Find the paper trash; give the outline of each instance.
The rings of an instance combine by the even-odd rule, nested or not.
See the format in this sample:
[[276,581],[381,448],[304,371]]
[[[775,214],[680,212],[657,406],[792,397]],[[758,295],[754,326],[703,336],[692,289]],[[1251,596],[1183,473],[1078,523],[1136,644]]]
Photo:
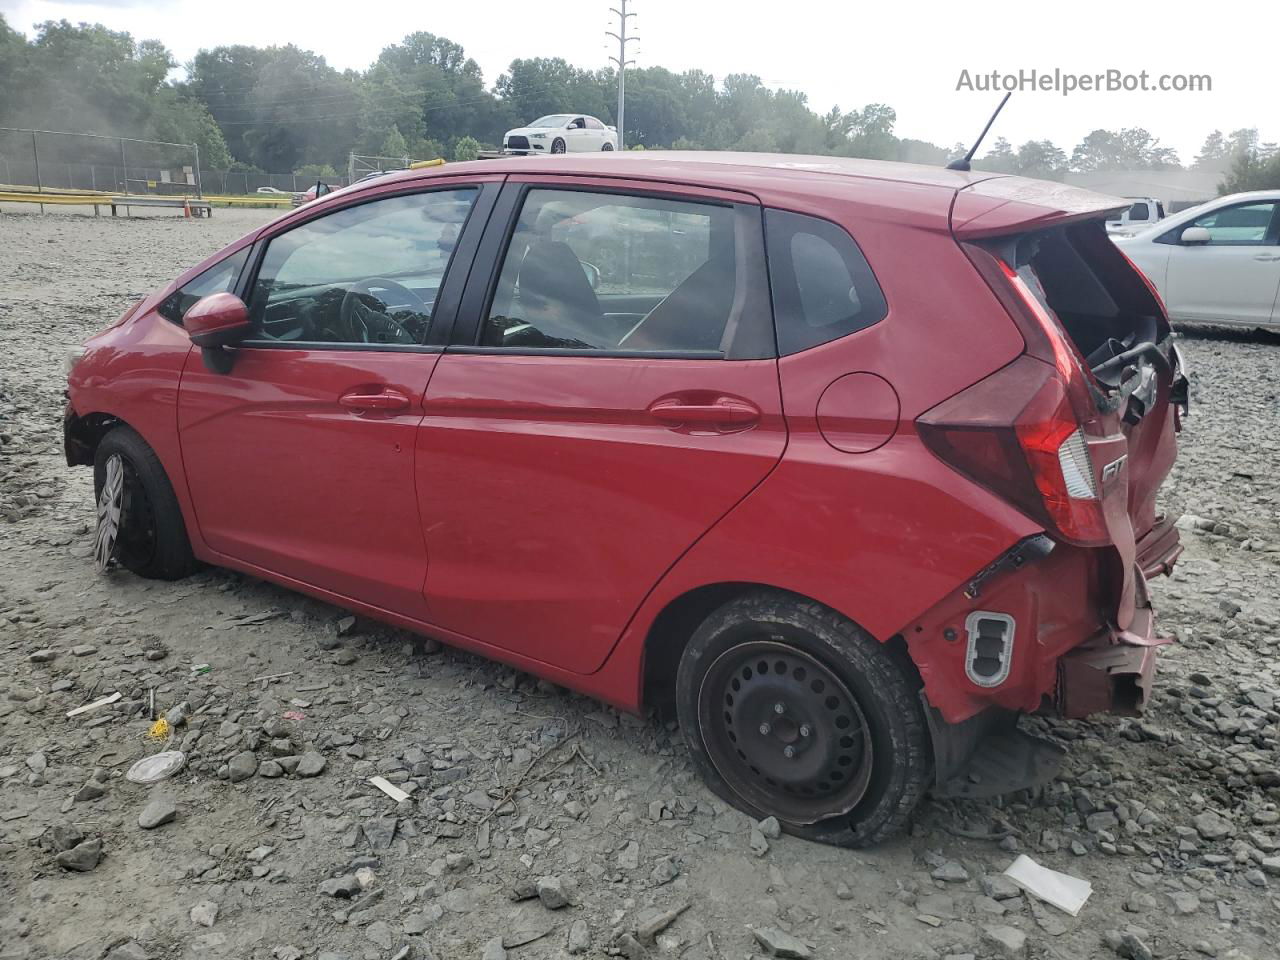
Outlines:
[[1013,882],[1030,894],[1072,915],[1076,917],[1092,893],[1092,886],[1089,881],[1052,870],[1037,863],[1026,855],[1020,855],[1004,872]]

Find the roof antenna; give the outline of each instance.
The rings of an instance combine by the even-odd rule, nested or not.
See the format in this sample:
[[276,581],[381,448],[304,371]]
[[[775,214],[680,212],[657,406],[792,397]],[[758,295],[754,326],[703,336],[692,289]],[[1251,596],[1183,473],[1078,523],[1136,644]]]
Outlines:
[[946,165],[946,170],[967,171],[971,169],[970,163],[980,146],[983,140],[998,116],[1011,96],[1011,92],[1007,92],[985,126],[972,147],[964,157],[952,161]]

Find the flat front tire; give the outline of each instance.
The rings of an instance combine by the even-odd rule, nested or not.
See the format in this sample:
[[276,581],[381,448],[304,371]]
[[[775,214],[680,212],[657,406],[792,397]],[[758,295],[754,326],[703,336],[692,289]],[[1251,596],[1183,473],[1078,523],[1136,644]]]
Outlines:
[[194,571],[196,565],[182,514],[171,484],[155,452],[131,427],[121,425],[113,428],[102,438],[95,453],[94,474],[98,519],[94,548],[95,560],[101,571],[114,562],[142,577],[166,580],[181,579]]
[[775,815],[788,833],[850,848],[878,843],[902,831],[931,783],[932,773],[927,727],[913,671],[898,652],[878,642],[850,620],[819,604],[783,592],[759,591],[734,599],[710,615],[695,632],[684,651],[676,674],[677,713],[696,768],[716,795],[757,819]]

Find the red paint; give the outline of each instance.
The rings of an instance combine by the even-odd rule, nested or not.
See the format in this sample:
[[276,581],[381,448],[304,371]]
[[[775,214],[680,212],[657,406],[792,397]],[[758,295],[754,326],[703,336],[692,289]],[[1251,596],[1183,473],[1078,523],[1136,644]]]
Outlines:
[[[921,673],[929,701],[954,722],[993,704],[1032,710],[1054,692],[1059,658],[1088,640],[1137,644],[1152,628],[1134,542],[1154,527],[1154,495],[1175,454],[1167,398],[1134,429],[1110,415],[1086,424],[1090,445],[1127,450],[1131,469],[1106,492],[1104,507],[1111,543],[1096,550],[1062,544],[1050,557],[996,583],[975,602],[963,596],[967,581],[1016,543],[1045,527],[925,449],[915,419],[1013,362],[1029,348],[1009,294],[977,269],[957,241],[1085,216],[1110,207],[1094,198],[1015,178],[828,158],[650,155],[552,158],[490,161],[392,175],[318,199],[237,242],[236,248],[364,199],[439,185],[503,180],[647,190],[780,208],[837,221],[855,237],[886,293],[888,316],[858,333],[782,359],[726,360],[340,350],[238,348],[230,374],[210,373],[184,332],[154,312],[161,299],[216,259],[206,260],[94,339],[69,380],[75,413],[111,416],[131,424],[155,449],[177,492],[196,555],[491,656],[629,709],[641,707],[643,664],[651,626],[670,603],[708,584],[763,584],[794,591],[841,611],[882,641],[901,634]],[[962,647],[944,638],[973,609],[1009,610],[1022,630],[1008,681],[995,689],[980,689],[965,678]],[[1156,570],[1176,558],[1177,542],[1163,531],[1141,561]],[[476,262],[471,283],[482,282],[493,264]]]
[[818,426],[825,440],[836,450],[855,454],[871,452],[887,443],[898,429],[900,407],[897,395],[887,380],[874,374],[861,372],[845,375],[830,384],[819,399],[816,414]]

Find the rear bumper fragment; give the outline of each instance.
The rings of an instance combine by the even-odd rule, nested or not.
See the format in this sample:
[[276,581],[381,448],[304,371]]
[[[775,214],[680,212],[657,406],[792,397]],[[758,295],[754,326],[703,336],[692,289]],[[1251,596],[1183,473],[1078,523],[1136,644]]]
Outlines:
[[1148,580],[1155,576],[1170,573],[1184,550],[1180,542],[1180,533],[1176,526],[1176,517],[1159,517],[1153,527],[1139,539],[1136,545],[1136,564]]
[[1172,641],[1155,636],[1154,616],[1148,606],[1136,610],[1129,630],[1105,629],[1085,643],[1062,656],[1058,663],[1057,706],[1062,715],[1069,718],[1080,718],[1103,712],[1134,716],[1142,711],[1150,697],[1156,666],[1156,648]]

